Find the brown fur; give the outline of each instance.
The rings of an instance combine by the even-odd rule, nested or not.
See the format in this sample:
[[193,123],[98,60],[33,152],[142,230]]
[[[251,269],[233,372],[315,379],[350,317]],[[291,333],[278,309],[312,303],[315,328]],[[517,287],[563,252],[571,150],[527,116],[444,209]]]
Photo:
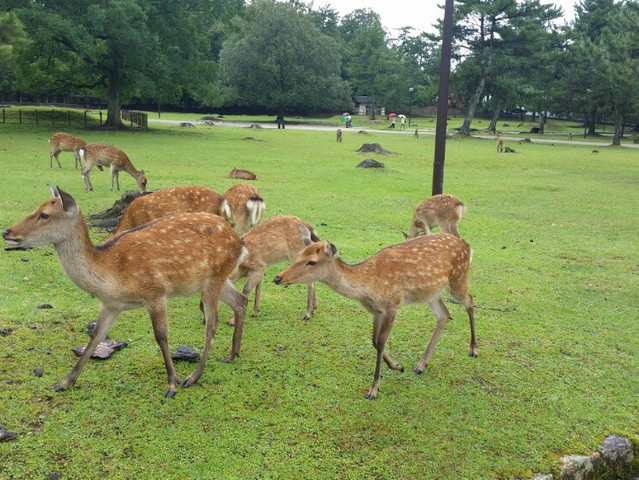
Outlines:
[[241,235],[246,234],[253,227],[260,222],[265,207],[265,203],[258,189],[252,185],[239,183],[233,185],[224,193],[224,197],[227,201],[231,211],[232,217],[229,221]]
[[462,218],[466,211],[465,205],[453,195],[442,194],[435,195],[425,200],[416,206],[411,224],[410,233],[406,238],[414,238],[423,232],[428,235],[435,226],[439,226],[442,232],[446,233],[450,233],[458,237],[460,236],[457,227],[458,222]]
[[223,217],[228,220],[231,213],[224,197],[208,188],[200,186],[181,186],[160,190],[135,198],[127,208],[117,226],[114,235],[171,214],[194,212],[206,212]]
[[78,169],[78,162],[82,168],[82,164],[79,153],[80,148],[86,145],[86,142],[80,138],[65,132],[58,132],[51,136],[48,141],[50,145],[50,168],[52,168],[52,162],[54,157],[59,167],[62,168],[61,164],[58,157],[61,152],[73,152],[75,157],[75,168]]
[[336,141],[341,143],[342,141],[342,130],[338,128],[336,132]]
[[[46,201],[31,214],[4,232],[3,236],[10,245],[18,246],[53,244],[66,274],[79,287],[101,301],[100,313],[95,330],[87,347],[70,373],[54,390],[66,390],[75,383],[84,365],[122,311],[143,307],[149,312],[156,339],[162,351],[168,376],[168,388],[165,396],[172,397],[175,393],[178,381],[168,345],[167,299],[176,296],[189,296],[200,291],[205,308],[206,324],[205,346],[198,367],[181,385],[188,386],[194,384],[201,375],[216,331],[218,298],[232,298],[238,305],[238,311],[246,308],[246,299],[233,288],[227,278],[234,271],[246,252],[238,236],[225,220],[208,213],[190,213],[165,217],[136,230],[128,231],[99,247],[92,245],[84,217],[74,199],[61,190],[50,188],[54,197]],[[243,314],[236,321],[231,357],[239,351],[243,326]]]
[[438,234],[428,236],[423,236],[383,249],[362,263],[350,266],[340,260],[334,245],[320,242],[312,243],[300,254],[293,264],[275,277],[275,283],[283,285],[321,281],[342,295],[359,301],[373,316],[373,344],[377,351],[377,360],[374,381],[366,397],[373,400],[378,392],[382,358],[391,369],[403,371],[403,367],[392,359],[385,349],[386,342],[394,323],[397,312],[405,305],[423,303],[429,303],[437,318],[437,325],[427,348],[414,371],[419,374],[426,368],[438,340],[450,316],[441,297],[446,290],[465,305],[469,318],[471,331],[470,354],[473,358],[478,354],[475,336],[473,299],[469,292],[469,271],[471,256],[470,246],[451,234]]
[[109,145],[93,143],[95,144],[88,144],[79,149],[80,157],[85,160],[86,164],[82,171],[86,191],[94,190],[89,175],[91,169],[95,166],[104,166],[110,168],[111,180],[111,190],[114,191],[114,178],[117,185],[117,190],[120,191],[119,180],[119,171],[125,171],[131,175],[135,180],[139,188],[144,191],[147,185],[147,179],[144,172],[136,170],[126,154],[121,150]]
[[252,172],[248,170],[242,169],[233,168],[229,174],[228,173],[228,178],[247,180],[257,180],[257,175]]
[[497,141],[497,152],[499,153],[503,152],[504,147],[503,146],[503,140],[500,136]]
[[[241,237],[248,251],[248,255],[242,262],[235,273],[231,275],[230,280],[234,283],[247,276],[247,280],[242,293],[247,296],[255,289],[254,309],[251,315],[256,316],[259,310],[261,289],[264,272],[271,266],[286,260],[294,261],[298,254],[306,248],[304,241],[306,237],[318,240],[312,227],[297,217],[289,215],[280,215],[268,219],[258,225],[250,232]],[[308,320],[312,315],[317,303],[314,282],[308,285],[307,300],[307,307],[304,320]],[[228,323],[233,325],[233,319]]]
[[419,133],[418,129],[415,129],[414,134],[414,138],[419,138]]

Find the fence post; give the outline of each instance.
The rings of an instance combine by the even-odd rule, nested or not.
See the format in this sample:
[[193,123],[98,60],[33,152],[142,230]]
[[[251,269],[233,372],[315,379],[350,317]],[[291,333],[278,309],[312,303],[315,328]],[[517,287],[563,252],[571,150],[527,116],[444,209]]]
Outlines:
[[84,126],[86,129],[87,125],[87,113],[85,109],[84,114]]
[[54,112],[55,112],[53,108],[51,111],[51,120],[53,126],[54,124]]
[[99,115],[99,124],[101,127],[102,123],[102,113],[100,110]]
[[38,125],[38,112],[37,110],[33,111],[35,112],[35,124]]
[[22,124],[22,112],[19,108],[19,124]]
[[72,111],[68,110],[68,124],[70,127],[71,123],[71,112]]
[[4,108],[2,111],[3,120],[3,124],[6,123],[6,113]]

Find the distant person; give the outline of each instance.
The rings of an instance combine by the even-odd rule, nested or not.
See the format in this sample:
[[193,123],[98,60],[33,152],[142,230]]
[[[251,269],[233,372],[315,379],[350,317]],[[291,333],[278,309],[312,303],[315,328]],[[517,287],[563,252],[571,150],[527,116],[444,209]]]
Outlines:
[[277,126],[278,124],[278,129],[285,129],[285,121],[284,117],[282,113],[280,113],[276,118]]
[[400,119],[400,129],[405,130],[406,128],[406,118],[405,116],[401,116]]
[[397,117],[393,116],[391,118],[391,123],[389,127],[390,128],[396,128],[396,118]]
[[346,128],[351,128],[352,124],[352,117],[349,113],[346,117]]

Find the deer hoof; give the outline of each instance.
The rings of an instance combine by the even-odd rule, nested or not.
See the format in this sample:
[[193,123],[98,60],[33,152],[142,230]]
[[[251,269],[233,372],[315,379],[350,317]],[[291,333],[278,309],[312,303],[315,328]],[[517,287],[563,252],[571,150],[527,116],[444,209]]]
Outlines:
[[307,321],[310,320],[311,316],[310,318],[310,315],[306,315],[303,317],[303,321]]
[[233,322],[229,321],[225,324],[228,326],[233,326],[236,324]]
[[403,373],[405,372],[405,368],[402,366],[404,365],[398,364],[399,370],[402,374]]
[[477,358],[477,356],[478,356],[476,352],[472,352],[468,355],[472,358]]
[[423,373],[423,370],[419,368],[416,368],[412,371],[416,374],[419,375]]
[[253,318],[258,316],[258,312],[252,312],[250,315],[250,317],[254,317]]
[[188,378],[181,383],[181,387],[186,388],[192,386],[192,384]]
[[175,396],[176,392],[175,390],[167,390],[164,396],[166,398],[173,398]]
[[373,395],[372,393],[368,393],[365,395],[365,399],[370,400],[374,400],[376,399],[376,395]]
[[53,387],[53,391],[60,392],[66,391],[66,387],[65,389],[62,385],[59,384]]

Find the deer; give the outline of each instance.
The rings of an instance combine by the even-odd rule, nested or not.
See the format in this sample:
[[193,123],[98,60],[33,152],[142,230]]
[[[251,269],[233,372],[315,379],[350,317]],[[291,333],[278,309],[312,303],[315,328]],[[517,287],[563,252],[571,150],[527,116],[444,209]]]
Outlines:
[[463,217],[466,212],[466,206],[458,199],[454,195],[440,194],[428,198],[417,205],[414,211],[409,234],[402,232],[405,238],[413,238],[423,233],[429,235],[435,226],[439,226],[442,232],[452,234],[458,237],[460,236],[457,228],[458,221]]
[[78,169],[78,162],[82,168],[82,164],[79,153],[79,149],[85,146],[86,142],[82,139],[76,136],[63,132],[59,132],[52,135],[48,140],[50,147],[50,168],[52,168],[52,162],[54,157],[60,169],[62,166],[59,160],[59,155],[62,151],[67,152],[73,152],[75,157],[75,168]]
[[207,187],[199,186],[180,186],[158,190],[152,193],[135,198],[126,209],[113,234],[117,235],[125,231],[171,214],[194,212],[207,212],[221,217],[228,221],[232,216],[230,208],[225,198]]
[[376,368],[372,385],[365,398],[371,401],[378,396],[382,359],[391,369],[403,372],[404,367],[392,359],[384,348],[398,312],[404,305],[428,303],[436,316],[436,326],[426,350],[414,370],[414,374],[421,374],[427,367],[437,343],[450,316],[442,298],[443,293],[447,290],[465,306],[470,322],[470,357],[477,358],[477,346],[474,323],[474,302],[469,290],[469,273],[472,251],[467,243],[451,234],[440,233],[435,235],[421,236],[383,249],[360,264],[350,265],[341,260],[336,247],[331,242],[315,242],[307,235],[303,238],[307,246],[290,266],[273,278],[276,284],[285,286],[298,283],[322,282],[343,296],[357,300],[373,315],[373,328],[372,341],[377,353]]
[[242,169],[238,169],[235,167],[228,173],[228,178],[247,180],[257,180],[257,175],[252,172],[248,170]]
[[338,128],[336,132],[336,141],[341,143],[342,141],[342,130]]
[[249,230],[260,222],[265,208],[265,203],[258,189],[252,185],[239,183],[231,186],[223,195],[229,205],[231,212],[231,217],[229,221],[236,229],[240,235],[246,234]]
[[497,140],[497,153],[502,153],[504,149],[503,142],[503,140],[500,136]]
[[[298,217],[290,215],[278,215],[270,218],[259,224],[251,231],[241,237],[248,251],[248,255],[243,260],[236,271],[230,277],[231,282],[235,283],[246,276],[247,280],[242,292],[247,298],[255,290],[254,308],[251,317],[257,316],[259,311],[261,289],[264,272],[270,267],[285,260],[294,261],[298,254],[306,248],[304,241],[307,237],[315,241],[320,241],[312,227]],[[309,283],[307,294],[307,305],[304,320],[310,319],[317,305],[314,283]],[[231,319],[228,324],[233,325],[235,319]]]
[[419,132],[417,128],[416,128],[414,132],[414,138],[418,139],[419,137]]
[[110,168],[111,180],[111,190],[114,191],[114,178],[117,185],[117,190],[120,191],[119,180],[119,171],[125,171],[133,177],[141,190],[146,191],[147,179],[143,170],[138,171],[133,165],[126,154],[121,150],[109,145],[93,143],[85,145],[79,149],[79,154],[81,159],[85,160],[86,164],[81,171],[84,180],[86,192],[93,191],[93,187],[89,175],[92,168],[97,165],[98,167],[102,166]]
[[73,197],[58,187],[49,186],[52,196],[25,218],[3,232],[3,238],[10,246],[29,246],[53,244],[65,273],[77,286],[100,301],[100,312],[95,329],[87,346],[70,373],[53,389],[58,392],[65,391],[75,384],[86,362],[106,335],[122,311],[144,307],[149,314],[157,342],[163,355],[168,381],[165,397],[170,398],[176,394],[178,379],[172,360],[168,342],[167,300],[171,297],[191,295],[200,291],[205,315],[205,343],[201,358],[195,370],[181,383],[182,388],[194,385],[201,377],[218,325],[218,299],[235,304],[237,313],[231,353],[224,361],[231,361],[239,351],[244,321],[242,311],[246,309],[246,297],[235,290],[228,278],[247,253],[238,235],[225,220],[209,213],[186,213],[165,217],[112,238],[102,245],[96,246],[91,242],[86,222],[80,208]]

